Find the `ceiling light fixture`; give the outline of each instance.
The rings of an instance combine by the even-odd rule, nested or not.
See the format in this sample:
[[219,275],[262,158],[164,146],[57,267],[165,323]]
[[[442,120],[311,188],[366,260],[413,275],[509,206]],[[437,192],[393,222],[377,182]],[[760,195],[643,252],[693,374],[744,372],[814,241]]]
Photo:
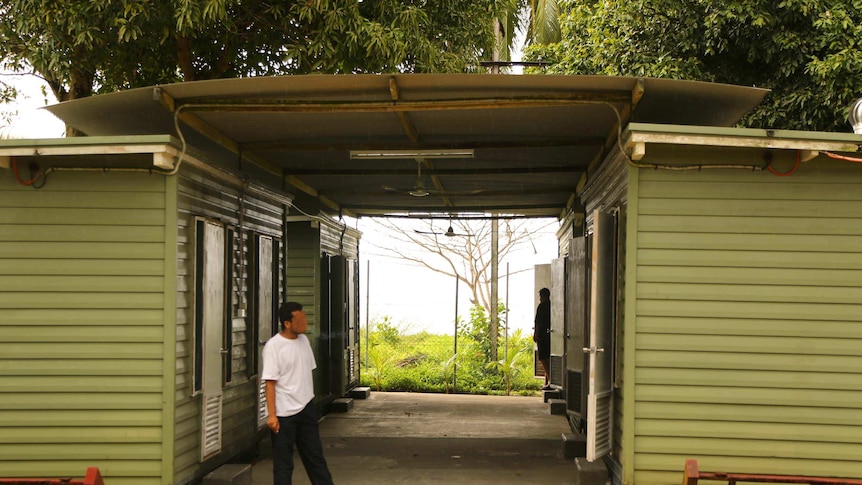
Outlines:
[[453,159],[474,158],[474,149],[437,149],[435,150],[350,150],[350,159],[354,160],[359,159],[412,159],[416,158],[429,159]]

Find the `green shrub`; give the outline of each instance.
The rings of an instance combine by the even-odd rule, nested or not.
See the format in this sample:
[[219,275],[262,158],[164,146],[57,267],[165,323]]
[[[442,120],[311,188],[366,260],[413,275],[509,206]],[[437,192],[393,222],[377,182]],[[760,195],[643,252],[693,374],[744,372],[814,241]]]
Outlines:
[[[471,320],[459,328],[457,356],[454,352],[454,339],[452,335],[439,335],[426,332],[408,334],[393,323],[390,316],[372,323],[372,330],[368,336],[369,348],[361,350],[367,353],[368,359],[361,359],[360,384],[384,391],[437,392],[452,392],[453,388],[460,393],[509,395],[513,393],[520,395],[534,395],[540,391],[541,382],[533,376],[533,341],[519,330],[506,337],[501,328],[496,361],[490,362],[490,340],[487,334],[489,320],[481,307],[474,307],[471,312]],[[506,314],[502,307],[500,315]]]

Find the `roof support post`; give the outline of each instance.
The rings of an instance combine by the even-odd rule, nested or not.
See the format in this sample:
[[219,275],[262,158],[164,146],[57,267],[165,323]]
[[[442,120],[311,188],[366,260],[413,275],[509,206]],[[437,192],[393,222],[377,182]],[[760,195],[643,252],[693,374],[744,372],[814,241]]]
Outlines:
[[498,359],[498,351],[497,353],[498,341],[499,318],[498,311],[498,292],[499,238],[499,219],[492,219],[491,224],[491,274],[490,289],[491,293],[490,298],[489,332],[490,340],[490,360],[495,363]]

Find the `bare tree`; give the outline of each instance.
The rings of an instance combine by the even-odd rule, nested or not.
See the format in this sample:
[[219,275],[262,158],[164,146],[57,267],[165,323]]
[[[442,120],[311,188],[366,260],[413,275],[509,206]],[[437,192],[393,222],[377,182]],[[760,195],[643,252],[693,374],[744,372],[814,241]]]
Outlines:
[[[454,277],[465,284],[470,292],[472,304],[482,306],[488,315],[492,315],[491,308],[492,297],[491,292],[491,220],[462,220],[456,219],[446,222],[429,220],[381,219],[370,219],[370,226],[375,227],[388,237],[384,242],[373,244],[381,250],[401,259],[419,264],[437,273]],[[498,259],[503,260],[519,246],[532,244],[533,235],[557,222],[547,219],[513,219],[499,221]]]

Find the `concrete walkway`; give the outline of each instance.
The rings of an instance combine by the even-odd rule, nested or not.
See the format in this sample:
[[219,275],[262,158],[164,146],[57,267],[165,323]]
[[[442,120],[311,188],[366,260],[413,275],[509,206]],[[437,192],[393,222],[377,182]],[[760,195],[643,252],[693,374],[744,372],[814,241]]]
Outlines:
[[[373,392],[368,400],[355,400],[353,409],[347,413],[329,414],[321,422],[321,433],[327,459],[336,484],[530,484],[571,484],[575,478],[575,463],[563,459],[561,434],[571,432],[564,416],[551,416],[548,405],[538,397],[514,397]],[[272,464],[268,447],[264,447],[262,458],[253,468],[253,484],[258,485],[272,484]],[[293,483],[300,485],[310,484],[297,455]]]

